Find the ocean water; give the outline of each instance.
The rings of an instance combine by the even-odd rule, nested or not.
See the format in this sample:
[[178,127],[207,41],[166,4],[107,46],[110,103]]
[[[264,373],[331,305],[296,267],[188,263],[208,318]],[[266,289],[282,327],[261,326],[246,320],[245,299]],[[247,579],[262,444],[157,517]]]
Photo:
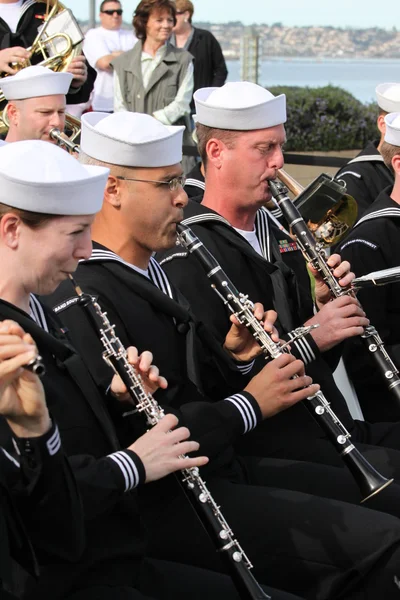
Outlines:
[[[267,60],[263,60],[261,64],[261,70],[259,83],[264,86],[285,85],[320,87],[331,84],[345,89],[362,102],[369,102],[375,100],[375,88],[379,83],[390,82],[400,82],[400,59],[368,59],[360,60],[338,59],[306,59],[275,58]],[[229,73],[228,80],[233,81],[240,80],[240,61],[226,61]]]

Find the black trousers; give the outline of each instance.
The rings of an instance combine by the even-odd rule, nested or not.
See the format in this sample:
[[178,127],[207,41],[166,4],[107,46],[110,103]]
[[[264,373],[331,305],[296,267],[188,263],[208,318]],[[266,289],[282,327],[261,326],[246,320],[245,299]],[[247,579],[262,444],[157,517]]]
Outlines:
[[[67,600],[156,600],[206,600],[241,600],[229,576],[186,565],[154,559],[146,559],[142,566],[139,580],[135,587],[95,586],[82,589],[75,593],[68,596]],[[265,592],[274,600],[301,600],[298,596],[264,587]]]
[[[326,494],[334,494],[343,501],[285,489],[273,488],[274,480],[284,480],[284,468],[275,461],[254,458],[247,460],[242,481],[236,476],[223,478],[209,477],[208,486],[214,498],[221,506],[224,515],[254,566],[254,573],[260,582],[310,599],[323,600],[359,600],[400,598],[400,590],[396,583],[400,576],[400,522],[396,517],[350,503],[359,502],[358,490],[343,468],[319,466],[287,461],[286,468],[295,468],[297,479],[304,472],[304,479],[297,484],[304,489],[309,485],[314,493],[323,487],[319,482],[320,475],[327,487]],[[191,508],[181,495],[177,495],[146,522],[150,534],[152,555],[209,569],[223,571],[219,557]],[[392,499],[393,505],[399,504],[397,492]]]

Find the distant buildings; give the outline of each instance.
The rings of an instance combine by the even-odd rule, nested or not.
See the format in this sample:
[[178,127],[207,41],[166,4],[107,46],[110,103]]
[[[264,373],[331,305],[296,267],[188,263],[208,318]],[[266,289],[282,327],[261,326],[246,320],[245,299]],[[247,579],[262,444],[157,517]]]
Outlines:
[[[400,58],[400,32],[395,27],[391,30],[385,30],[376,28],[362,29],[323,27],[286,27],[279,23],[269,25],[264,24],[251,26],[260,37],[260,46],[262,50],[262,58],[274,57],[347,58]],[[241,41],[245,27],[241,22],[234,22],[223,24],[214,24],[207,22],[193,24],[211,31],[220,42],[226,59],[231,60],[240,59]],[[81,22],[81,26],[84,32],[88,27],[88,22]]]

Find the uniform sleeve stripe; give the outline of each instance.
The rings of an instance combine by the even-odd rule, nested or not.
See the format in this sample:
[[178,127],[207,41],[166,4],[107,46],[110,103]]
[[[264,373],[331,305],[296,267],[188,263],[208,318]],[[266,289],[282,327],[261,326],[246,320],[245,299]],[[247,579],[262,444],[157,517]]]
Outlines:
[[111,454],[108,458],[112,459],[119,467],[124,478],[125,482],[125,491],[128,491],[133,488],[137,486],[139,481],[139,474],[136,466],[134,462],[129,455],[122,451]]
[[59,450],[61,446],[61,442],[58,427],[56,427],[55,431],[48,441],[46,443],[47,448],[50,456],[52,456],[56,454]]
[[[307,364],[315,360],[315,355],[309,343],[305,338],[294,340],[293,343],[300,355],[303,361]],[[290,332],[288,335],[291,340],[293,339],[293,336]]]
[[226,400],[234,404],[240,413],[242,417],[244,425],[244,434],[251,430],[254,429],[257,424],[257,418],[253,408],[251,404],[248,399],[240,394],[236,394],[236,395],[226,398]]
[[237,367],[240,373],[244,374],[245,375],[249,373],[252,369],[254,365],[254,361],[253,359],[250,363],[238,364]]

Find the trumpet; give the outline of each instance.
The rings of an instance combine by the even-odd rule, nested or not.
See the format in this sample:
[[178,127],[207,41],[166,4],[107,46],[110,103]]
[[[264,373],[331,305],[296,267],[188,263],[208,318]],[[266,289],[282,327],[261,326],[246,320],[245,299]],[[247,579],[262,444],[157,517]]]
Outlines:
[[[356,298],[356,292],[353,287],[343,288],[333,274],[327,262],[323,244],[317,242],[299,211],[287,195],[287,189],[281,182],[271,180],[269,184],[272,194],[280,207],[285,218],[306,260],[321,274],[333,297],[337,298],[343,295],[350,295]],[[375,327],[370,324],[361,336],[361,340],[375,362],[377,369],[381,374],[388,388],[392,393],[399,408],[400,408],[400,382],[399,371],[386,349],[383,341]]]
[[76,153],[79,154],[80,150],[80,146],[77,140],[80,138],[81,128],[81,123],[79,119],[67,113],[65,114],[65,128],[63,133],[57,128],[50,129],[49,136],[59,145],[64,147],[72,154]]
[[[177,223],[178,239],[182,246],[197,258],[210,282],[211,286],[238,321],[247,327],[261,347],[266,359],[275,359],[284,352],[288,352],[288,348],[273,341],[271,337],[264,329],[262,325],[255,317],[253,311],[254,306],[247,296],[239,292],[215,258],[188,226]],[[309,396],[305,402],[306,407],[324,431],[328,438],[333,444],[353,476],[360,490],[363,503],[384,489],[392,483],[393,479],[389,480],[381,475],[367,460],[352,443],[350,434],[333,411],[330,406],[322,391],[318,391],[315,395]],[[293,339],[299,338],[308,332],[308,328],[301,328],[293,332]]]

